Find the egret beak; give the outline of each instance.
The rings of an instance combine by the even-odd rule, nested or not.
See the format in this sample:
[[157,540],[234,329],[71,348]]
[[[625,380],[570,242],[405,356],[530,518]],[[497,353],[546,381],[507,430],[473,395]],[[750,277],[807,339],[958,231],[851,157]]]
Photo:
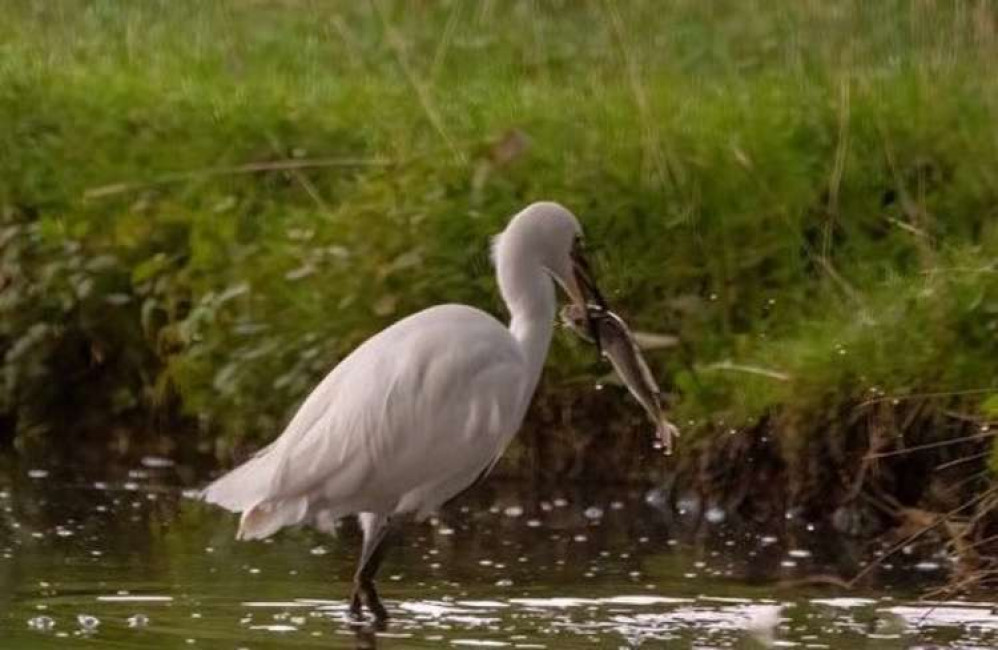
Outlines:
[[602,348],[598,328],[591,312],[595,308],[600,311],[609,311],[604,298],[594,280],[593,275],[584,254],[581,240],[577,239],[571,251],[572,270],[575,290],[570,292],[570,297],[577,306],[583,310],[587,328],[599,351],[602,352]]

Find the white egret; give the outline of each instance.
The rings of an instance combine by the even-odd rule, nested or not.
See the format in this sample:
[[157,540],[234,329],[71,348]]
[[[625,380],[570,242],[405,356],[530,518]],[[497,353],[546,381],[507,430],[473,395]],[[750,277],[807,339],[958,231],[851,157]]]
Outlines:
[[364,342],[336,366],[309,395],[280,437],[244,464],[209,485],[201,495],[207,501],[241,514],[238,539],[262,539],[289,525],[308,524],[327,531],[338,518],[357,513],[363,534],[363,548],[354,581],[350,612],[357,618],[365,604],[379,622],[388,617],[373,585],[390,519],[407,512],[424,518],[487,473],[498,460],[522,422],[540,376],[554,328],[557,282],[576,305],[584,306],[592,300],[605,307],[581,251],[582,231],[576,217],[555,202],[534,203],[515,215],[494,242],[492,252],[500,291],[512,318],[508,328],[486,312],[461,304],[438,305],[405,318]]

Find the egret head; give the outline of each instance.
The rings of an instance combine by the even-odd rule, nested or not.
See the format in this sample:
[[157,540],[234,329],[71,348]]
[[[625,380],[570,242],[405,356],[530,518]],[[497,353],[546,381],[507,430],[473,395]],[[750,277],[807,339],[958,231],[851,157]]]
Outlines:
[[515,216],[500,237],[495,250],[497,264],[502,265],[504,256],[517,257],[516,265],[539,265],[542,270],[550,275],[568,296],[586,315],[587,326],[595,341],[599,344],[597,329],[588,317],[592,304],[606,311],[605,301],[596,284],[584,253],[582,229],[577,218],[563,206],[552,202],[539,202],[530,205]]

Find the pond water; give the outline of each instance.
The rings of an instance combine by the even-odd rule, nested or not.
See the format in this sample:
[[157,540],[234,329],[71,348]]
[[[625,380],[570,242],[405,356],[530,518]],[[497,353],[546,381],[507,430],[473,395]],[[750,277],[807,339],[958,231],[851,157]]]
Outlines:
[[359,539],[356,530],[346,524],[336,538],[305,530],[287,531],[266,542],[235,543],[235,517],[190,499],[190,489],[209,480],[206,473],[150,456],[130,468],[93,467],[83,471],[8,460],[0,464],[0,647],[7,648],[410,648],[461,647],[552,648],[761,648],[998,648],[998,616],[993,603],[980,601],[927,602],[916,599],[923,588],[943,579],[946,558],[905,558],[885,563],[869,591],[857,592],[830,587],[803,587],[795,580],[819,574],[852,574],[862,566],[861,554],[834,536],[792,516],[777,532],[733,524],[719,509],[700,513],[695,501],[681,514],[664,507],[656,493],[633,487],[554,489],[491,480],[458,500],[432,521],[405,525],[381,572],[379,586],[393,619],[384,633],[351,625],[345,612]]

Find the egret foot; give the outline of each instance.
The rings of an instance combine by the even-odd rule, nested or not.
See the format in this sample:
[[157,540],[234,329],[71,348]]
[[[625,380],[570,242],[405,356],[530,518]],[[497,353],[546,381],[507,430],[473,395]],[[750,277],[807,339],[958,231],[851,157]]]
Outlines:
[[353,619],[361,620],[364,606],[373,615],[376,626],[384,626],[389,617],[387,610],[382,603],[378,594],[373,580],[360,578],[356,581],[351,599],[350,612]]

